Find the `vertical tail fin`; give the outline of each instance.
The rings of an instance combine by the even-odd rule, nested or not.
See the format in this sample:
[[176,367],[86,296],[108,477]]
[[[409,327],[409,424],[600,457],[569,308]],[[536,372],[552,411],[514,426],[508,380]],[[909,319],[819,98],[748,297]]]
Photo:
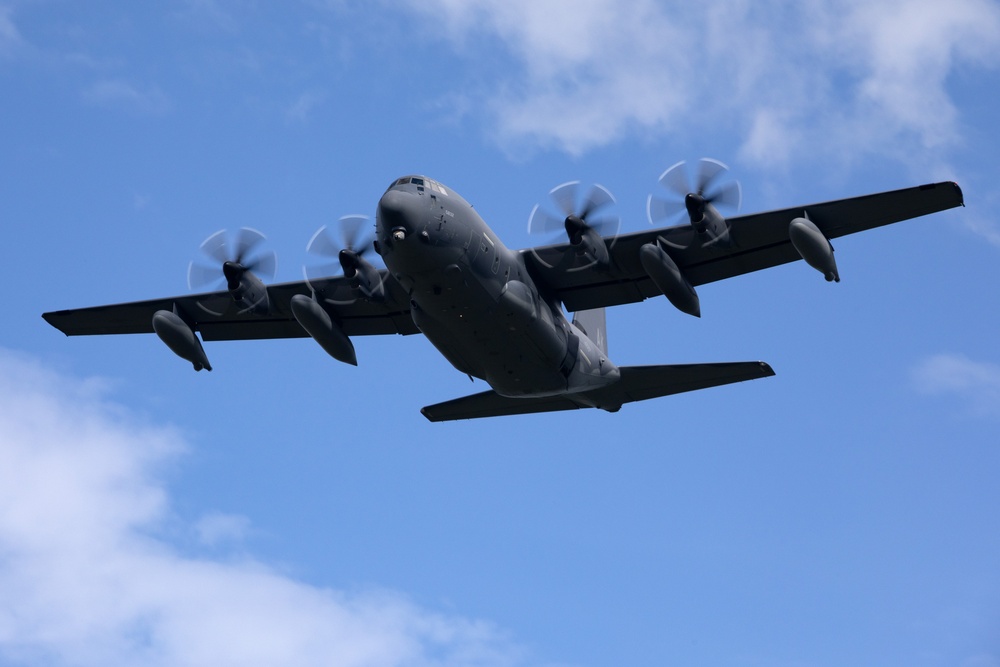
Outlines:
[[595,309],[578,311],[575,313],[572,321],[574,325],[584,332],[587,337],[599,347],[605,356],[608,356],[608,348],[605,308]]

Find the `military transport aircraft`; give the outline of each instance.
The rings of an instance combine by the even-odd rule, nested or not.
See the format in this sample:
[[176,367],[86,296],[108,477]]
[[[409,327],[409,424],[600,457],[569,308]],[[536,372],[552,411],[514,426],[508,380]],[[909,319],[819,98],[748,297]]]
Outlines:
[[[832,281],[840,281],[830,239],[963,205],[963,194],[957,183],[945,182],[755,214],[726,217],[719,210],[739,204],[740,189],[718,161],[702,160],[692,185],[678,163],[659,179],[674,199],[651,196],[647,207],[651,222],[676,208],[688,218],[679,224],[633,232],[602,234],[600,213],[614,198],[598,185],[581,197],[577,183],[563,184],[551,193],[562,213],[557,217],[536,207],[529,225],[535,229],[551,229],[554,218],[568,238],[565,242],[510,251],[470,205],[452,189],[426,176],[414,175],[394,179],[378,202],[373,239],[366,245],[350,239],[339,247],[320,229],[308,250],[335,254],[343,273],[266,286],[260,276],[273,271],[273,256],[260,252],[261,233],[246,228],[232,238],[221,232],[209,238],[202,247],[225,277],[226,289],[153,300],[44,313],[43,318],[66,335],[156,333],[171,350],[198,369],[212,369],[197,333],[206,341],[311,337],[336,360],[357,365],[352,336],[422,333],[458,371],[488,382],[491,390],[422,408],[431,422],[594,407],[615,413],[626,403],[774,375],[766,362],[748,362],[618,367],[608,358],[604,308],[662,295],[685,314],[701,316],[696,286],[802,259]],[[363,256],[371,247],[387,267],[378,269]],[[201,270],[189,268],[189,284]],[[570,322],[563,310],[576,313]]]

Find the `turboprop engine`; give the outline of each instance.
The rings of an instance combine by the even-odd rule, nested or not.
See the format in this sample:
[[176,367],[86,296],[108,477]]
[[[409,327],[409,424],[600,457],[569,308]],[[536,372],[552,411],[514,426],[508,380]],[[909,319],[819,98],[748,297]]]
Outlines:
[[241,314],[265,315],[270,311],[269,297],[266,285],[260,276],[273,278],[276,268],[276,253],[260,246],[267,239],[260,231],[245,227],[233,232],[221,230],[207,238],[199,248],[203,256],[191,262],[188,269],[188,285],[190,289],[217,288],[221,278],[229,294],[229,299],[206,298],[198,303],[199,307],[209,314],[219,316],[234,304]]
[[582,216],[571,215],[566,218],[564,224],[569,241],[576,250],[577,254],[588,258],[601,268],[606,268],[610,262],[608,249],[600,233],[588,224]]
[[711,200],[698,193],[687,193],[684,202],[691,225],[698,234],[709,239],[711,244],[728,245],[730,241],[728,224],[726,220],[713,205]]
[[154,313],[152,320],[153,329],[158,336],[175,354],[192,363],[195,371],[206,370],[211,371],[212,369],[199,339],[190,325],[175,312],[160,310]]
[[223,264],[223,271],[231,297],[241,313],[251,313],[261,315],[267,314],[270,308],[267,289],[263,281],[251,272],[250,268],[236,262],[228,261]]
[[647,200],[647,216],[651,225],[672,224],[683,210],[692,231],[687,238],[675,235],[665,244],[681,249],[689,247],[729,246],[733,241],[730,237],[729,223],[718,207],[735,212],[739,210],[742,196],[740,183],[729,175],[729,168],[721,162],[703,157],[697,164],[697,169],[693,179],[686,161],[679,162],[669,168],[660,176],[659,183],[667,192],[667,198],[652,193]]
[[[332,275],[339,269],[355,291],[353,299],[359,297],[367,301],[382,302],[386,297],[383,281],[382,272],[363,257],[376,249],[374,234],[364,238],[365,228],[372,226],[368,216],[356,215],[340,217],[337,230],[325,224],[315,232],[307,245],[307,253],[323,260],[320,264],[304,268],[307,281],[314,290],[313,282],[323,277]],[[338,230],[340,238],[336,238]]]
[[818,227],[807,218],[799,217],[792,220],[789,227],[789,236],[792,243],[800,255],[808,264],[822,273],[827,281],[841,281],[833,254],[834,250],[829,241]]
[[612,245],[621,225],[620,217],[598,212],[615,203],[614,196],[603,186],[594,184],[581,199],[579,195],[580,181],[571,181],[553,188],[548,194],[564,216],[553,215],[538,204],[534,207],[529,217],[528,231],[533,234],[539,232],[548,233],[563,228],[574,253],[586,263],[578,268],[594,266],[599,270],[608,270],[611,262],[606,236],[611,236],[610,241]]

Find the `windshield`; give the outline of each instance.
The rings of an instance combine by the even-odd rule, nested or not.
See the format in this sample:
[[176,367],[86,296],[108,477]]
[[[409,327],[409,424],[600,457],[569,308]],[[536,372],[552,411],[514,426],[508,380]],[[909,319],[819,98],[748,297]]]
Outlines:
[[448,190],[438,182],[428,178],[420,176],[407,176],[398,179],[391,183],[387,190],[397,186],[409,184],[415,185],[420,189],[426,188],[438,193],[445,195],[449,194]]

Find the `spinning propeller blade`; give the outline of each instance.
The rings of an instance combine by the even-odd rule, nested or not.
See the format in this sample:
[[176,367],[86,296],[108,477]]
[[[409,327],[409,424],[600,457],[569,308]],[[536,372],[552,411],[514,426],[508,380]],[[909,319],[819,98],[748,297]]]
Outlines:
[[[615,203],[615,198],[605,187],[598,184],[592,185],[583,198],[579,197],[580,181],[571,181],[557,186],[548,193],[562,217],[556,215],[539,205],[535,206],[529,216],[528,229],[529,234],[552,234],[561,229],[572,245],[580,246],[585,236],[592,232],[601,237],[612,236],[611,246],[621,227],[620,217],[613,215],[600,215],[596,213]],[[562,268],[568,271],[577,271],[592,267],[599,259],[592,257],[582,265],[574,266],[576,253],[566,253],[555,265],[535,254],[537,258],[544,266]]]
[[[211,235],[203,241],[199,249],[202,257],[190,262],[187,274],[188,288],[193,291],[229,289],[231,291],[237,289],[245,274],[250,272],[261,280],[272,280],[276,272],[276,252],[268,249],[261,250],[259,246],[266,241],[266,236],[257,230],[245,227],[231,232],[223,229]],[[232,301],[227,297],[218,299],[204,299],[198,305],[210,314],[221,315]],[[245,305],[247,310],[252,309],[258,302]]]
[[[709,158],[703,158],[698,161],[693,181],[690,175],[686,161],[677,162],[661,174],[659,183],[669,196],[664,197],[654,193],[647,198],[647,219],[651,226],[673,226],[681,223],[685,212],[693,222],[699,213],[703,213],[706,205],[738,212],[742,198],[740,182],[730,177],[729,167],[720,161]],[[699,234],[692,228],[683,243],[669,242],[675,247],[684,248],[698,240]]]
[[350,297],[342,294],[324,295],[326,301],[340,305],[348,305],[360,298],[379,300],[383,299],[382,280],[377,269],[364,258],[374,251],[375,230],[365,235],[365,227],[371,227],[370,217],[361,215],[348,215],[339,219],[337,233],[326,224],[315,232],[307,245],[306,252],[323,260],[319,263],[303,266],[304,278],[315,293],[324,292],[320,280],[341,274],[354,280]]

